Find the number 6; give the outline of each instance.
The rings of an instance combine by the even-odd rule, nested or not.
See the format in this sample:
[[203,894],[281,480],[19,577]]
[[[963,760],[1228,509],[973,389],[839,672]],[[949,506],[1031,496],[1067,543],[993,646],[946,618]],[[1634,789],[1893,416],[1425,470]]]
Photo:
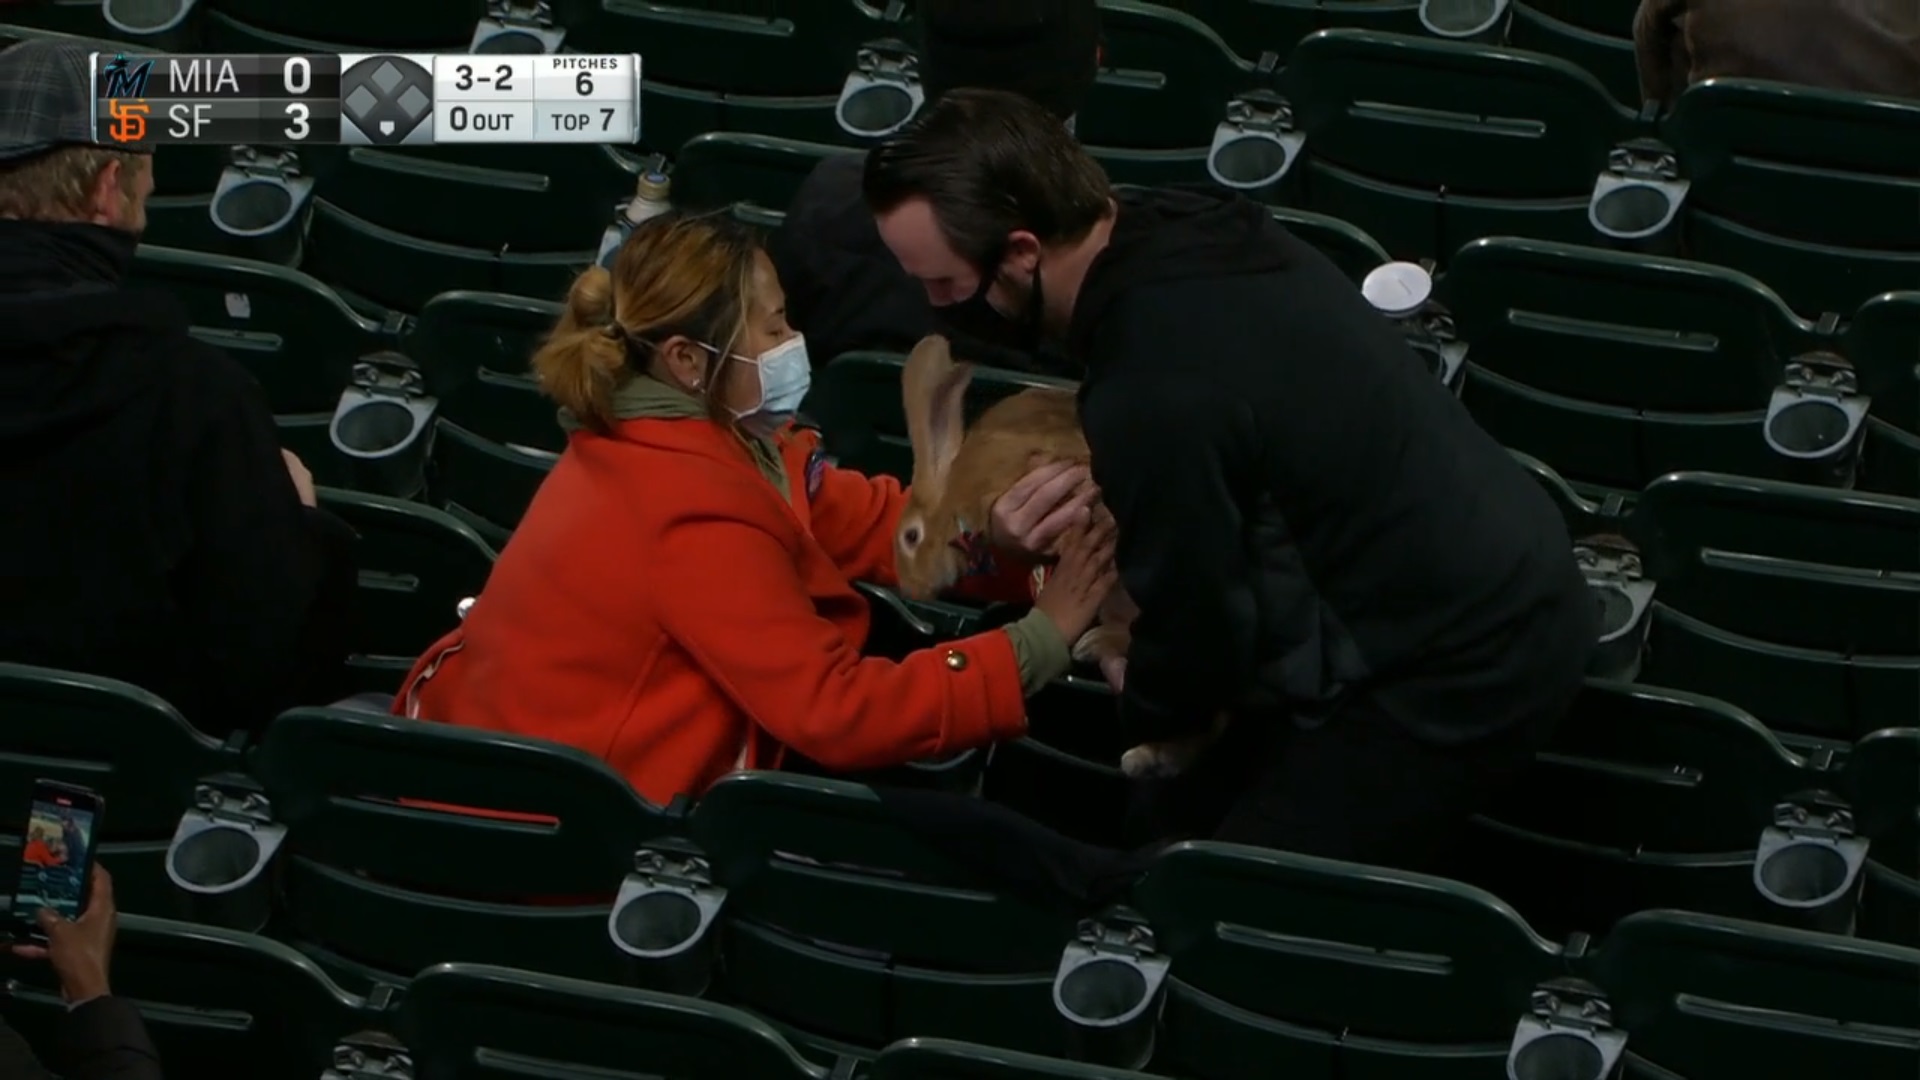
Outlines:
[[576,91],[581,96],[589,96],[593,91],[593,84],[589,72],[581,71],[576,78]]

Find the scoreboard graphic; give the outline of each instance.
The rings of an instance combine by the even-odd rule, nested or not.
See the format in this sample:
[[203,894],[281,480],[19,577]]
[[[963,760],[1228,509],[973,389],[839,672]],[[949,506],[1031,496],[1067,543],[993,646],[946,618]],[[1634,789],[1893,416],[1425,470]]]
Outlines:
[[94,53],[92,59],[95,140],[106,146],[130,149],[199,144],[406,146],[464,143],[638,143],[641,131],[641,58],[636,55],[429,55],[425,54],[153,55]]

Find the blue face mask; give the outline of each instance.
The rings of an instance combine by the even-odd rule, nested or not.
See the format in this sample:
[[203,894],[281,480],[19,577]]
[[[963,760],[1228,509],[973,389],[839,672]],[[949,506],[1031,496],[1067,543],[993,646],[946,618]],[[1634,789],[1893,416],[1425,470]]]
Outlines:
[[811,368],[804,335],[796,335],[754,358],[737,358],[756,367],[760,388],[760,399],[756,406],[735,412],[742,429],[757,437],[769,436],[792,421],[810,388]]

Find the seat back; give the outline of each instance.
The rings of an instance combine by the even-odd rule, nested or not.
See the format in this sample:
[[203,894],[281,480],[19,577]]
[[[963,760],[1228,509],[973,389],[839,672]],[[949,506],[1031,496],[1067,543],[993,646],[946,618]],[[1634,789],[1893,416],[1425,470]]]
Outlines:
[[454,291],[436,295],[421,309],[403,344],[403,350],[424,370],[429,392],[440,400],[438,416],[492,441],[557,452],[565,446],[564,432],[556,421],[556,406],[540,392],[531,370],[532,357],[559,319],[564,307],[558,302],[492,292]]
[[730,989],[747,1007],[818,1035],[874,1047],[914,1034],[960,1038],[1025,1050],[1060,1051],[1064,1024],[1049,1007],[1054,971],[1075,930],[1072,917],[1016,901],[931,846],[894,818],[880,796],[868,788],[843,782],[779,773],[736,773],[711,787],[693,813],[693,834],[727,892],[723,954]]
[[1323,25],[1325,0],[1180,0],[1178,8],[1206,24],[1244,58],[1256,62],[1269,53],[1283,63],[1297,43]]
[[1369,31],[1338,29],[1319,32],[1298,44],[1284,76],[1284,87],[1298,125],[1308,133],[1308,156],[1378,180],[1459,195],[1522,198],[1586,197],[1607,165],[1610,148],[1633,132],[1632,118],[1589,74],[1558,58],[1493,47]]
[[1612,506],[1586,498],[1549,465],[1521,451],[1510,450],[1510,456],[1544,489],[1560,511],[1571,537],[1577,542],[1603,533],[1618,532],[1618,523],[1608,512]]
[[734,1008],[690,998],[484,965],[449,963],[423,970],[411,982],[397,1015],[397,1027],[421,1076],[433,1080],[519,1080],[530,1075],[682,1080],[822,1080],[826,1071],[804,1061],[786,1041],[763,1021]]
[[637,53],[645,56],[647,81],[747,96],[831,96],[838,93],[861,45],[875,40],[911,38],[911,31],[898,19],[886,18],[883,5],[865,5],[852,0],[767,0],[720,11],[716,5],[685,0],[674,3],[639,2],[635,0],[586,0],[570,30],[569,45],[602,53]]
[[291,931],[301,940],[397,979],[447,959],[499,963],[615,980],[623,973],[606,928],[608,908],[639,847],[676,829],[667,813],[645,803],[621,777],[592,755],[559,744],[423,721],[326,709],[299,709],[275,720],[256,755],[254,771],[270,794],[275,819],[289,827],[282,884]]
[[672,179],[675,205],[695,210],[713,210],[739,203],[763,214],[784,214],[796,191],[823,157],[848,151],[843,148],[758,134],[715,132],[694,136],[675,152]]
[[461,600],[479,595],[491,570],[496,553],[477,533],[454,517],[416,502],[327,488],[321,492],[321,505],[347,522],[360,535],[356,551],[359,584],[350,665],[390,675],[395,684],[431,644],[458,624],[457,607]]
[[1678,473],[1661,478],[1644,490],[1632,523],[1659,586],[1658,601],[1722,630],[1778,644],[1859,656],[1920,657],[1920,545],[1920,500],[1702,473]]
[[1920,175],[1915,174],[1912,149],[1920,139],[1920,102],[1742,79],[1715,79],[1695,84],[1681,94],[1664,125],[1665,136],[1680,154],[1682,171],[1691,184],[1687,205],[1779,237],[1846,247],[1910,252],[1920,247],[1920,219],[1910,211],[1920,196]]
[[1160,948],[1171,957],[1174,998],[1205,995],[1213,1012],[1243,1011],[1263,1023],[1310,1028],[1352,1039],[1441,1044],[1500,1042],[1510,1036],[1536,985],[1557,971],[1560,951],[1535,935],[1512,909],[1483,891],[1443,879],[1235,845],[1188,842],[1164,852],[1135,891],[1135,901],[1154,927]]
[[[893,475],[905,482],[912,476],[912,449],[907,434],[900,378],[906,359],[898,354],[855,352],[836,357],[820,371],[801,411],[821,428],[824,444],[840,465],[871,474]],[[969,424],[988,407],[1010,395],[1032,387],[1074,390],[1074,383],[1011,371],[977,367],[966,392],[965,415]]]
[[1754,1075],[1849,1077],[1861,1080],[1898,1080],[1910,1076],[1920,1048],[1920,1000],[1910,990],[1920,979],[1920,950],[1683,912],[1657,911],[1634,915],[1615,926],[1596,957],[1593,973],[1612,1003],[1614,1022],[1629,1033],[1628,1054],[1672,1075],[1694,1077]]
[[871,1080],[1155,1080],[1145,1074],[948,1040],[913,1038],[893,1044],[875,1058],[866,1076]]
[[1920,436],[1920,368],[1914,361],[1920,354],[1920,290],[1883,294],[1864,304],[1854,316],[1845,333],[1845,352],[1859,376],[1861,392],[1872,396],[1870,415],[1911,435]]
[[1457,330],[1470,344],[1470,364],[1549,393],[1583,401],[1665,413],[1723,413],[1764,409],[1787,360],[1807,347],[1813,326],[1797,318],[1764,284],[1745,275],[1708,264],[1519,238],[1499,237],[1474,241],[1452,258],[1445,281]]
[[1378,242],[1359,227],[1341,219],[1308,211],[1274,206],[1272,216],[1297,238],[1312,246],[1328,257],[1356,283],[1362,282],[1368,274],[1389,260],[1390,256]]
[[348,149],[320,183],[328,205],[362,221],[415,239],[498,253],[569,252],[593,248],[620,201],[633,195],[641,166],[604,145],[484,145],[463,144],[399,150],[358,147]]
[[[361,998],[339,988],[308,959],[281,943],[229,930],[122,914],[114,943],[112,969],[114,995],[136,1003],[168,1076],[190,1077],[243,1076],[260,1080],[310,1080],[329,1068],[336,1040],[376,1021]],[[0,961],[6,988],[0,1009],[49,1062],[62,1059],[53,1049],[67,1009],[50,965],[3,956]]]
[[1883,865],[1909,877],[1920,877],[1920,727],[1884,729],[1860,739],[1848,757],[1843,778],[1847,797],[1854,810],[1856,828],[1872,840],[1871,857]]
[[195,729],[169,705],[154,694],[127,683],[89,675],[0,662],[0,713],[10,721],[0,760],[0,859],[17,866],[33,784],[42,778],[88,787],[103,794],[106,806],[96,838],[96,854],[119,877],[119,905],[126,910],[169,914],[171,889],[164,874],[164,852],[182,813],[193,805],[197,779],[240,767],[240,755]]
[[362,356],[394,346],[398,326],[388,327],[354,311],[328,286],[304,273],[277,265],[215,254],[143,245],[129,275],[130,286],[164,290],[181,302],[197,338],[222,348],[259,380],[274,413],[332,413],[349,381],[353,363]]
[[490,546],[503,547],[553,466],[555,458],[520,450],[482,437],[444,418],[436,423],[431,491],[446,511],[475,530]]
[[[1180,9],[1135,0],[1099,0],[1103,47],[1100,74],[1075,122],[1075,134],[1088,146],[1122,149],[1205,149],[1232,98],[1272,79],[1260,75],[1205,23]],[[1204,180],[1204,173],[1197,171],[1192,180]]]
[[488,15],[485,0],[456,0],[431,6],[431,10],[408,7],[397,9],[379,0],[347,0],[338,6],[301,0],[283,3],[272,0],[221,0],[219,13],[271,33],[368,46],[367,50],[465,52],[476,23]]

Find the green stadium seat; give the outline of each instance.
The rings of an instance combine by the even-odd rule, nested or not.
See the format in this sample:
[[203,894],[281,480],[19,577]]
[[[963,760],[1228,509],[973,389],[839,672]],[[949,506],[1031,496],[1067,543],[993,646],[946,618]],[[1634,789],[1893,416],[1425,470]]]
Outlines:
[[1274,207],[1271,215],[1294,236],[1325,254],[1358,285],[1367,275],[1391,259],[1383,247],[1362,229],[1343,220],[1314,212],[1289,208]]
[[[168,1077],[246,1077],[250,1080],[312,1080],[333,1065],[333,1049],[343,1037],[379,1021],[364,999],[338,987],[308,959],[279,943],[227,930],[125,914],[119,920],[112,956],[113,992],[137,1005]],[[50,1052],[61,1016],[68,1010],[46,962],[25,962],[6,956],[0,963],[8,987],[0,1000],[0,1013],[51,1061],[61,1060]],[[117,866],[105,856],[102,861],[117,877]]]
[[321,489],[320,506],[344,520],[360,536],[356,550],[359,584],[349,665],[357,690],[394,692],[419,655],[459,623],[458,606],[462,600],[479,595],[492,568],[495,552],[477,533],[454,517],[418,503],[355,492]]
[[[1076,135],[1089,146],[1144,150],[1180,150],[1205,152],[1232,99],[1273,80],[1271,72],[1258,72],[1253,63],[1240,57],[1206,24],[1185,12],[1135,0],[1100,0],[1103,42],[1102,67],[1097,82],[1076,118]],[[1190,177],[1196,182],[1206,179],[1203,170]]]
[[1910,991],[1920,980],[1920,951],[1697,914],[1659,911],[1635,914],[1614,927],[1594,960],[1593,976],[1607,992],[1615,1024],[1629,1032],[1627,1076],[1639,1080],[1736,1076],[1845,1077],[1849,1080],[1909,1080],[1920,1055],[1920,999]]
[[1167,850],[1135,891],[1134,902],[1150,920],[1161,950],[1173,959],[1156,1070],[1200,1080],[1251,1080],[1256,1077],[1446,1077],[1498,1075],[1519,1021],[1528,1016],[1535,987],[1563,973],[1561,950],[1533,933],[1511,908],[1480,890],[1442,879],[1247,847],[1189,842]]
[[1420,0],[1319,0],[1320,27],[1324,28],[1365,30],[1390,33],[1421,34],[1425,32],[1419,16]]
[[1855,809],[1857,830],[1872,838],[1866,867],[1867,881],[1860,911],[1860,936],[1920,947],[1920,809],[1920,729],[1910,727],[1879,731],[1864,737],[1849,753],[1842,779],[1848,803]]
[[1146,1074],[1016,1052],[1003,1049],[944,1040],[914,1038],[895,1043],[878,1055],[866,1075],[867,1080],[1156,1080]]
[[1860,486],[1868,490],[1920,498],[1920,375],[1916,375],[1915,357],[1920,355],[1920,291],[1886,293],[1867,302],[1854,316],[1844,334],[1844,351],[1858,372],[1861,392],[1872,399]]
[[360,712],[298,708],[277,719],[264,737],[252,767],[271,799],[274,821],[289,830],[278,866],[283,936],[347,979],[398,983],[431,964],[449,961],[496,963],[609,982],[638,978],[635,961],[610,938],[611,903],[642,848],[674,831],[670,815],[646,803],[609,766],[582,751],[538,740]]
[[728,995],[758,1013],[813,1037],[875,1049],[904,1037],[946,1037],[1048,1055],[1065,1052],[1065,1024],[1052,1004],[1052,987],[1065,947],[1075,940],[1075,920],[1069,915],[1035,908],[1001,895],[891,821],[880,798],[867,788],[838,781],[778,773],[735,773],[710,787],[693,814],[693,836],[712,863],[715,880],[727,889],[723,957]]
[[1581,243],[1595,238],[1588,208],[1616,147],[1642,134],[1633,113],[1615,102],[1591,76],[1564,60],[1510,49],[1358,30],[1327,30],[1300,42],[1286,71],[1283,88],[1292,106],[1294,123],[1306,136],[1303,188],[1309,207],[1360,223],[1396,257],[1446,259],[1472,239],[1492,235],[1521,235]]
[[[896,354],[857,352],[835,358],[819,371],[801,412],[820,426],[825,447],[841,466],[866,473],[892,475],[906,482],[912,477],[912,450],[906,434],[901,385],[904,358]],[[969,422],[991,404],[1022,389],[1039,386],[1072,389],[1069,382],[1001,370],[977,368],[967,392],[966,408]]]
[[1298,42],[1322,26],[1322,12],[1326,5],[1318,0],[1179,0],[1169,5],[1195,17],[1207,25],[1246,60],[1256,62],[1271,53],[1283,63]]
[[557,422],[555,405],[540,392],[531,370],[531,359],[564,311],[560,303],[507,294],[456,291],[435,295],[421,309],[401,347],[422,368],[430,391],[440,402],[438,417],[495,442],[556,453],[565,447],[565,433]]
[[[371,223],[316,197],[309,230],[304,270],[330,283],[357,308],[416,312],[433,296],[448,290],[490,291],[497,288],[498,258],[494,251],[422,240]],[[582,265],[591,261],[591,253],[583,256]]]
[[523,1080],[529,1076],[576,1077],[650,1077],[659,1080],[826,1080],[826,1070],[807,1062],[768,1024],[735,1008],[689,998],[477,964],[447,963],[422,971],[413,979],[397,1013],[396,1026],[420,1075],[438,1080]]
[[876,16],[876,10],[838,0],[778,0],[726,10],[698,3],[635,3],[630,0],[585,0],[570,23],[567,45],[573,51],[597,53],[638,53],[645,59],[645,79],[674,87],[695,88],[753,97],[824,96],[829,110],[853,64],[857,48],[871,41],[907,36],[901,21]]
[[400,8],[378,0],[346,0],[342,3],[306,3],[289,0],[203,0],[217,15],[278,35],[324,40],[362,47],[344,51],[387,51],[466,52],[477,23],[488,16],[485,0],[464,0]]
[[[642,79],[641,146],[649,152],[668,154],[687,140],[705,132],[730,129],[726,96],[719,91],[664,85],[647,76]],[[817,113],[830,106],[830,102],[814,101],[812,111]]]
[[696,211],[708,211],[743,203],[747,213],[771,222],[784,213],[796,191],[820,161],[831,154],[849,152],[842,148],[763,135],[710,132],[693,137],[674,154],[672,197],[676,206]]
[[174,915],[173,890],[165,870],[165,853],[182,811],[193,805],[197,780],[240,767],[238,743],[229,748],[193,728],[175,709],[150,692],[117,680],[18,664],[0,663],[0,712],[11,719],[0,756],[0,857],[10,867],[19,865],[19,848],[33,783],[42,777],[99,790],[109,806],[94,850],[115,875],[117,901],[122,910],[159,915]]
[[1773,806],[1818,779],[1806,761],[1782,746],[1758,720],[1728,704],[1690,693],[1595,679],[1589,683],[1527,774],[1480,818],[1465,857],[1472,869],[1461,874],[1514,903],[1533,926],[1560,939],[1573,932],[1599,932],[1635,910],[1670,907],[1772,921],[1786,918],[1753,885],[1753,866],[1762,831],[1774,824]]
[[1681,172],[1692,184],[1685,203],[1685,236],[1693,256],[1743,270],[1767,282],[1803,315],[1845,314],[1884,290],[1912,287],[1920,278],[1920,217],[1912,212],[1920,190],[1911,152],[1920,135],[1920,102],[1841,93],[1748,80],[1715,79],[1692,86],[1680,96],[1664,125],[1664,137],[1676,149]]
[[185,308],[197,338],[219,347],[248,369],[265,390],[268,403],[276,414],[332,413],[349,381],[354,363],[362,356],[394,347],[398,340],[399,322],[382,323],[352,310],[331,288],[307,274],[276,265],[228,256],[142,245],[129,276],[130,284],[169,291]]
[[1542,486],[1560,510],[1571,537],[1577,541],[1601,534],[1616,534],[1620,531],[1619,500],[1611,498],[1599,501],[1586,497],[1548,465],[1522,452],[1509,450],[1510,455]]
[[1637,107],[1642,101],[1632,29],[1637,0],[1629,0],[1624,20],[1617,17],[1623,4],[1590,0],[1524,0],[1515,3],[1507,38],[1509,46],[1565,59],[1595,76],[1617,101]]
[[1819,346],[1811,325],[1799,319],[1763,284],[1737,272],[1701,263],[1502,236],[1471,242],[1452,259],[1445,283],[1457,333],[1470,345],[1463,399],[1483,427],[1504,445],[1539,458],[1570,479],[1632,491],[1675,469],[1696,469],[1788,479],[1810,475],[1808,463],[1772,451],[1765,433],[1770,402],[1796,356]]
[[1847,741],[1884,727],[1911,724],[1920,691],[1920,550],[1920,501],[1705,473],[1679,473],[1659,479],[1642,494],[1630,530],[1646,553],[1649,572],[1659,583],[1643,681],[1706,693],[1748,708],[1775,729]]
[[557,458],[485,439],[444,418],[436,423],[431,489],[435,501],[454,517],[471,527],[496,549],[503,547]]

